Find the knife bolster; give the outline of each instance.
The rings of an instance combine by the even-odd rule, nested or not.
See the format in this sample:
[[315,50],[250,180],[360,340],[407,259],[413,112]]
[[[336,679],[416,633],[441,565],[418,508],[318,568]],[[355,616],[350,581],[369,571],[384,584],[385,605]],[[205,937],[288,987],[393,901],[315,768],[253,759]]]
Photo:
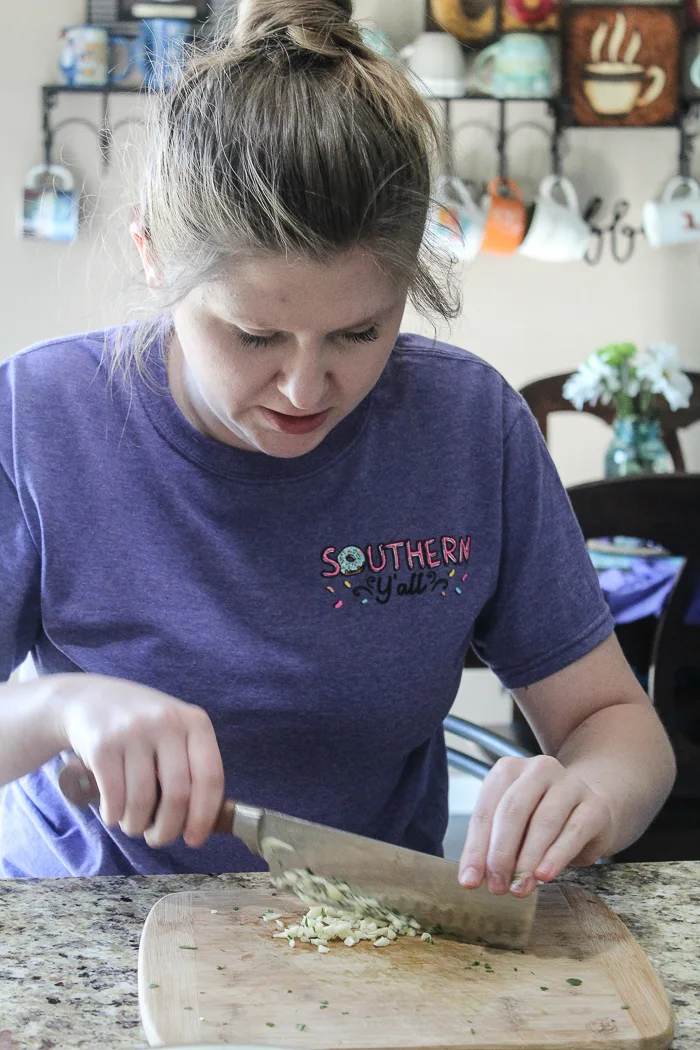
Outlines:
[[231,833],[243,841],[250,851],[257,856],[262,856],[259,835],[260,823],[263,813],[262,809],[241,803],[236,803],[234,811]]

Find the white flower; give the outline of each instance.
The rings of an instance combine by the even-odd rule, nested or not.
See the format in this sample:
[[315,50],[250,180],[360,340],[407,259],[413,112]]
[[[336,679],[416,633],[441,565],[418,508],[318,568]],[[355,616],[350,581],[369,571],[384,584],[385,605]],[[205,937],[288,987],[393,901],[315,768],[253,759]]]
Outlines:
[[669,344],[657,343],[650,345],[638,356],[639,360],[635,362],[636,374],[643,388],[654,394],[658,394],[664,397],[672,410],[688,407],[689,401],[692,394],[692,384],[680,366],[677,348]]
[[563,392],[564,397],[572,402],[577,410],[581,410],[586,403],[596,405],[600,399],[602,404],[609,404],[613,395],[620,390],[620,379],[616,369],[602,361],[595,352],[589,356],[580,366],[577,372],[570,376],[564,385]]

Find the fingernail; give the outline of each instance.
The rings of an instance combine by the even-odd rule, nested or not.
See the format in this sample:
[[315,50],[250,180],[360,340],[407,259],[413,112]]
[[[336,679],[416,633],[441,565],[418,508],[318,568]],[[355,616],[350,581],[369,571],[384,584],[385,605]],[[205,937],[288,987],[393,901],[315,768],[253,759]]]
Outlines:
[[489,875],[488,882],[488,888],[490,892],[497,894],[505,893],[507,884],[505,878],[499,874],[493,873]]
[[461,871],[459,878],[460,883],[464,885],[478,884],[481,879],[480,872],[473,866],[469,866]]
[[534,879],[530,874],[520,873],[514,877],[510,887],[510,892],[523,896],[527,896],[534,888]]

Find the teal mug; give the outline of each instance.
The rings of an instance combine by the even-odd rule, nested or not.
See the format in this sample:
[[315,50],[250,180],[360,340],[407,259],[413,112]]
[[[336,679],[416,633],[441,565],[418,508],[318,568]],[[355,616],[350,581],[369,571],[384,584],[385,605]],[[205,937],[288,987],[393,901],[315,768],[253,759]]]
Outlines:
[[496,98],[547,98],[552,96],[552,55],[546,43],[538,34],[513,33],[507,35],[481,52],[474,61],[473,74],[477,87],[485,93]]

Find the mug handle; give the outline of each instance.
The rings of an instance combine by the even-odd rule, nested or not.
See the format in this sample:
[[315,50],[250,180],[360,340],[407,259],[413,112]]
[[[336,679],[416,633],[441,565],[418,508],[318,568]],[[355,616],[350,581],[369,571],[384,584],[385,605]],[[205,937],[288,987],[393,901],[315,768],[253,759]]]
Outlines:
[[564,177],[553,175],[549,175],[542,181],[539,192],[540,196],[550,200],[554,200],[553,191],[556,187],[560,189],[565,199],[567,208],[571,211],[578,215],[580,214],[580,206],[576,190],[570,180]]
[[502,196],[500,191],[502,187],[507,187],[513,199],[523,202],[523,194],[518,184],[513,180],[508,178],[504,179],[497,177],[489,182],[487,189],[488,195],[493,198]]
[[495,43],[482,50],[476,57],[472,70],[472,75],[477,86],[487,93],[491,90],[492,80],[483,76],[484,66],[490,61],[494,60],[499,50],[499,43]]
[[469,211],[478,210],[476,205],[468,189],[459,177],[453,176],[443,176],[439,184],[444,193],[451,193],[455,199]]
[[110,69],[109,78],[109,83],[115,84],[124,81],[132,72],[135,66],[136,58],[136,46],[135,42],[123,36],[114,35],[110,37],[110,50],[112,52],[121,46],[125,49],[126,57],[126,67],[123,72],[119,73]]
[[657,66],[651,66],[646,71],[646,75],[651,78],[651,83],[645,94],[638,99],[635,106],[643,108],[649,105],[658,99],[666,83],[666,74],[664,70]]
[[672,178],[665,187],[661,196],[661,202],[668,203],[674,199],[676,191],[682,187],[688,190],[687,199],[696,199],[700,198],[700,184],[694,179],[678,175]]
[[71,192],[74,188],[74,180],[70,171],[66,168],[62,166],[53,164],[48,165],[42,164],[33,167],[28,171],[25,177],[25,187],[34,188],[38,183],[41,176],[48,174],[62,184],[62,189],[66,192]]

